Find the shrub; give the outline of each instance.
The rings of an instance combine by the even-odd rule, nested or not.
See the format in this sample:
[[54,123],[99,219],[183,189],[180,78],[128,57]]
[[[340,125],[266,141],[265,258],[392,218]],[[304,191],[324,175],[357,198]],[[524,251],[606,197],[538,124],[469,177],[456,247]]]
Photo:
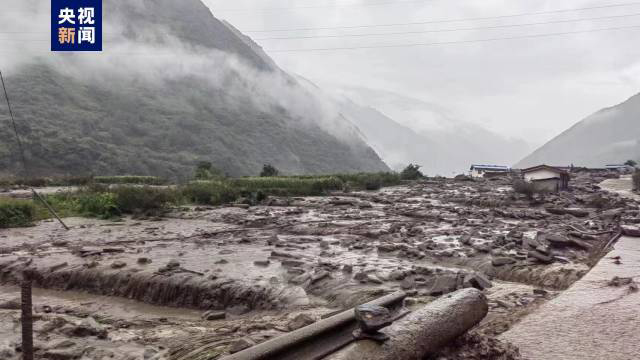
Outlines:
[[183,186],[182,193],[190,202],[198,204],[211,205],[219,205],[221,204],[235,201],[239,195],[239,191],[231,186],[227,181],[219,180],[214,180],[210,181],[195,181]]
[[343,183],[339,178],[331,176],[329,177],[249,177],[232,179],[228,182],[235,188],[241,192],[251,193],[260,191],[267,195],[290,196],[313,196],[322,195],[331,190],[339,190],[343,188]]
[[632,178],[633,180],[633,184],[634,190],[639,191],[640,191],[640,170],[636,170]]
[[217,178],[221,178],[225,175],[219,169],[215,168],[211,162],[202,161],[197,164],[196,169],[194,173],[194,178],[197,180],[208,180]]
[[402,180],[417,180],[423,178],[424,176],[420,171],[420,165],[409,164],[406,168],[402,170],[400,176]]
[[4,199],[0,199],[0,228],[20,227],[33,225],[32,224],[36,216],[36,207],[32,201],[24,200]]
[[639,164],[634,160],[628,160],[623,164],[625,165],[632,166],[630,167],[634,167]]
[[[99,184],[91,184],[76,191],[62,192],[46,196],[45,199],[59,215],[63,217],[74,216],[79,216],[96,217],[106,219],[115,217],[120,215],[121,213],[116,204],[114,195],[110,193],[107,186]],[[38,206],[38,218],[48,218],[51,216],[44,206]]]
[[265,164],[260,174],[260,177],[274,177],[279,175],[279,170],[273,166],[269,164]]
[[163,189],[146,186],[118,186],[111,190],[113,194],[116,206],[123,213],[149,215],[161,215],[170,205],[178,202],[178,196],[174,189]]
[[347,188],[373,190],[377,190],[385,186],[391,186],[398,185],[401,181],[399,173],[381,172],[379,173],[369,173],[347,174],[339,174],[334,176],[338,178],[344,182]]
[[112,193],[87,193],[78,197],[77,201],[78,211],[85,215],[106,219],[117,217],[121,215],[121,211],[116,202],[116,196]]

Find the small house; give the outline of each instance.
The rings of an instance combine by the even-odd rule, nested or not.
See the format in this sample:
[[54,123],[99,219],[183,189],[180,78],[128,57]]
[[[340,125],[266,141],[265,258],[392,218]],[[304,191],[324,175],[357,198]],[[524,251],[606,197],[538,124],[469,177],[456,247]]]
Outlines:
[[631,166],[624,164],[610,164],[605,166],[606,170],[619,172],[624,174],[628,174],[634,172],[635,168]]
[[543,165],[533,167],[521,170],[521,172],[524,180],[531,183],[535,184],[536,189],[538,190],[554,192],[565,190],[567,191],[570,177],[569,172],[561,168]]
[[489,177],[498,175],[507,174],[510,172],[510,168],[506,166],[492,165],[472,165],[470,169],[470,173],[471,177],[476,178]]

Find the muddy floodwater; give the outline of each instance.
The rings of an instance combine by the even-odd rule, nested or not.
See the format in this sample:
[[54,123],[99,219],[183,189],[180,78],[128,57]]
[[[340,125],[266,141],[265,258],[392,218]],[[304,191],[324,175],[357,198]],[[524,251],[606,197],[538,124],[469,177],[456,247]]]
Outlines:
[[[516,344],[525,358],[534,360],[555,359],[562,360],[603,359],[618,360],[635,359],[640,356],[640,344],[637,330],[639,322],[638,313],[640,302],[640,292],[637,285],[640,275],[640,240],[636,237],[623,236],[613,245],[614,249],[605,256],[588,274],[559,296],[548,303],[540,307],[533,316],[528,317],[501,337]],[[606,180],[600,185],[603,189],[614,192],[633,199],[640,199],[638,195],[630,191],[632,180],[628,177]]]
[[35,344],[38,357],[56,359],[137,359],[166,358],[175,359],[218,358],[317,321],[322,318],[393,291],[402,290],[409,294],[405,305],[414,309],[456,289],[473,286],[484,291],[490,300],[490,313],[475,332],[491,337],[507,331],[515,322],[556,296],[588,272],[603,254],[604,247],[617,232],[617,220],[638,217],[630,205],[634,200],[600,189],[603,175],[582,173],[573,176],[572,191],[529,198],[512,192],[509,179],[469,181],[427,180],[370,192],[335,193],[326,197],[270,198],[261,206],[192,207],[176,209],[161,220],[127,219],[118,222],[75,218],[64,219],[72,229],[67,231],[51,220],[33,227],[0,230],[0,359],[20,358],[19,284],[25,273],[33,279],[34,289]]

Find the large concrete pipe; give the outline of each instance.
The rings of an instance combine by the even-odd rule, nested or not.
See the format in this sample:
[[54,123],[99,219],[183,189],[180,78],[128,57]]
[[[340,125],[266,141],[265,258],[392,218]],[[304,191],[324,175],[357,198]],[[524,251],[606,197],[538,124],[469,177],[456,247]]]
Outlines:
[[[224,357],[223,360],[307,360],[320,359],[353,341],[352,333],[357,327],[354,310],[351,309],[279,337],[267,341],[237,353]],[[379,298],[368,303],[370,305],[377,305],[397,309],[401,307],[406,294],[400,291]],[[200,352],[196,350],[188,358],[200,358]]]
[[444,296],[420,309],[396,321],[390,326],[381,331],[389,336],[389,340],[379,343],[372,340],[361,340],[353,342],[346,347],[325,358],[325,360],[422,360],[427,354],[432,354],[479,323],[486,315],[488,311],[488,306],[486,298],[483,293],[473,288],[460,290]]

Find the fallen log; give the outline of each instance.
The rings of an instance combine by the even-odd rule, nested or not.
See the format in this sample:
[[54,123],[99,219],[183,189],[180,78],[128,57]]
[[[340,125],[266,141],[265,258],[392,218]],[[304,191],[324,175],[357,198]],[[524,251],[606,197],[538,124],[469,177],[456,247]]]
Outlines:
[[343,349],[325,358],[327,360],[420,360],[436,352],[456,338],[463,334],[476,325],[486,316],[488,309],[486,297],[479,291],[475,289],[462,289],[439,299],[395,322],[390,326],[382,330],[390,339],[382,343],[371,340],[362,340],[354,342]]

